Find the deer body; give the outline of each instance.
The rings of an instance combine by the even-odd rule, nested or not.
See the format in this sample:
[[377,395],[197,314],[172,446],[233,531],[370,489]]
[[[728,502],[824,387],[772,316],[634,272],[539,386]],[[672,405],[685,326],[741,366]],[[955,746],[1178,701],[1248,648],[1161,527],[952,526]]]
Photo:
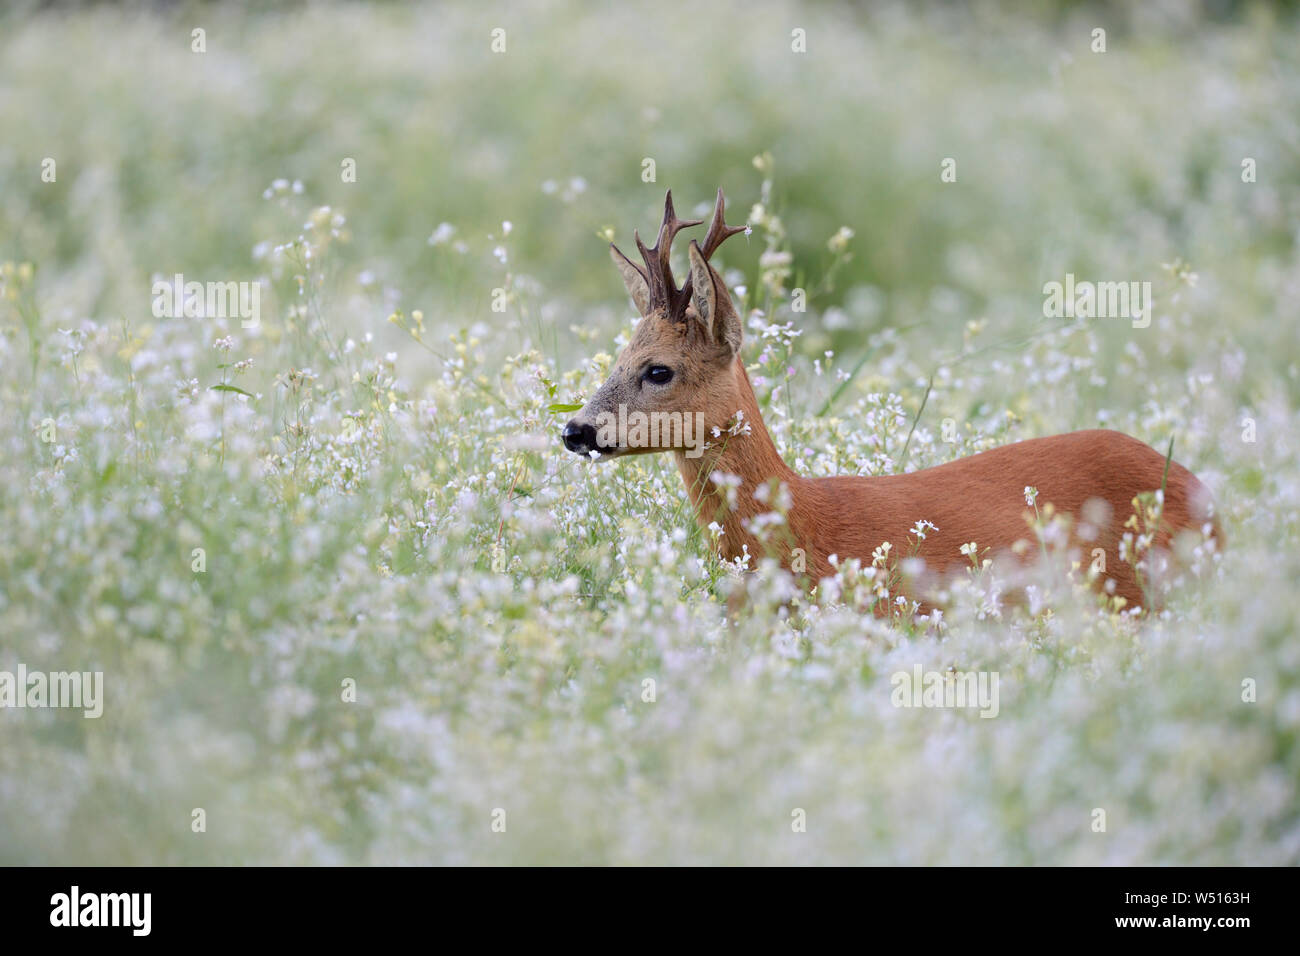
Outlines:
[[[1079,519],[1070,542],[1086,569],[1098,548],[1107,556],[1100,584],[1135,607],[1146,600],[1131,564],[1119,559],[1119,544],[1135,495],[1165,487],[1162,523],[1154,547],[1172,551],[1172,536],[1182,529],[1199,530],[1207,517],[1208,491],[1187,469],[1172,460],[1165,475],[1166,457],[1133,437],[1111,430],[1086,430],[1007,445],[917,472],[882,476],[801,477],[786,465],[766,432],[742,362],[738,358],[730,373],[743,383],[745,420],[751,421],[752,433],[731,439],[720,451],[692,459],[680,451],[673,453],[700,522],[721,524],[720,553],[729,560],[772,552],[747,529],[749,521],[772,507],[754,494],[775,479],[789,486],[791,504],[787,517],[788,536],[775,552],[789,570],[789,552],[801,548],[808,577],[814,582],[835,572],[829,557],[858,558],[867,567],[877,546],[890,541],[896,557],[913,554],[925,560],[927,573],[940,579],[971,565],[961,546],[975,541],[980,554],[1015,559],[1015,542],[1025,541],[1024,558],[1032,558],[1038,544],[1026,520],[1025,487],[1036,487],[1041,501]],[[709,477],[715,471],[739,477],[733,508]],[[934,525],[921,540],[911,530],[922,519]]]
[[[1175,535],[1208,527],[1221,539],[1206,489],[1189,471],[1138,440],[1115,431],[1091,430],[1022,441],[917,472],[884,476],[801,477],[781,458],[766,430],[739,352],[741,325],[724,283],[707,259],[731,232],[724,224],[721,190],[705,247],[690,243],[691,276],[678,291],[667,264],[667,246],[676,230],[693,224],[676,220],[669,194],[658,244],[649,251],[637,240],[647,267],[638,267],[612,247],[612,255],[643,318],[604,385],[564,430],[565,445],[575,452],[609,458],[650,451],[672,451],[701,525],[720,524],[719,551],[727,559],[770,554],[812,583],[835,572],[830,557],[857,558],[867,567],[876,548],[889,541],[895,558],[920,557],[930,583],[971,564],[961,547],[974,541],[980,558],[1032,560],[1038,542],[1026,519],[1025,487],[1036,487],[1040,501],[1071,517],[1069,548],[1086,569],[1100,548],[1104,558],[1098,584],[1133,607],[1148,603],[1132,565],[1120,558],[1119,544],[1136,495],[1164,487],[1164,501],[1153,547],[1172,552]],[[621,405],[637,411],[702,413],[707,424],[722,431],[741,412],[749,432],[723,435],[702,451],[661,441],[658,446],[599,436],[595,421]],[[770,488],[784,483],[791,500],[779,545],[763,544],[750,528],[750,521],[772,508]],[[712,479],[720,472],[740,482],[730,491]],[[920,521],[931,523],[922,540],[910,530]]]

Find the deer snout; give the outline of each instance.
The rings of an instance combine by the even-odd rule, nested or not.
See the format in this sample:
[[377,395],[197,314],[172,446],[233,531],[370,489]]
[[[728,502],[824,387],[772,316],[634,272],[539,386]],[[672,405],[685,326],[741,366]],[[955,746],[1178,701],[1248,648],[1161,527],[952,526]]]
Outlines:
[[561,437],[566,448],[572,452],[585,456],[591,452],[598,450],[596,429],[593,425],[580,423],[576,419],[568,422],[563,429]]

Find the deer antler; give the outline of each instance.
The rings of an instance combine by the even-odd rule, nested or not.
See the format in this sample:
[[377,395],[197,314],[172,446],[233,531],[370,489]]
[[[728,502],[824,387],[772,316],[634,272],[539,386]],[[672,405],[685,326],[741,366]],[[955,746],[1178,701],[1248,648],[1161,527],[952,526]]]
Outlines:
[[675,315],[686,300],[682,298],[682,291],[677,288],[669,263],[671,245],[676,233],[682,229],[701,224],[702,220],[680,220],[676,217],[670,190],[666,194],[664,215],[655,246],[647,250],[638,233],[634,233],[635,241],[646,266],[645,270],[651,311],[661,307],[666,309],[669,315]]
[[743,225],[731,227],[726,226],[724,219],[725,213],[725,201],[721,187],[718,188],[714,214],[704,243],[701,250],[706,261],[710,258],[723,241],[735,234],[746,231],[748,227]]
[[[707,263],[715,251],[730,236],[746,231],[747,226],[728,227],[725,223],[725,201],[722,189],[718,187],[714,213],[705,240],[699,251]],[[692,277],[688,274],[686,282],[681,291],[681,303],[689,302],[692,294]]]
[[[676,217],[670,190],[666,194],[664,215],[655,246],[647,249],[637,233],[633,235],[646,267],[635,266],[615,245],[614,251],[644,277],[648,286],[650,312],[662,307],[670,318],[680,321],[691,298],[692,283],[689,274],[682,288],[677,287],[669,262],[672,241],[679,230],[701,224],[703,220],[681,220]],[[713,217],[701,251],[706,262],[721,244],[732,235],[747,230],[745,226],[728,227],[724,222],[725,202],[721,188],[719,188]]]

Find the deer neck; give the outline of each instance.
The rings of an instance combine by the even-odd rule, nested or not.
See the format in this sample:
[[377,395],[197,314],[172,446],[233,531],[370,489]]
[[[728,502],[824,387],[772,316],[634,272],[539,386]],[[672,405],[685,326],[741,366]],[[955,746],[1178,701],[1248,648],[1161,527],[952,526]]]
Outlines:
[[[775,482],[784,482],[796,496],[802,481],[780,456],[763,422],[755,395],[739,355],[730,370],[736,379],[743,422],[749,425],[748,433],[731,435],[724,431],[720,437],[706,436],[712,446],[695,458],[688,457],[682,449],[674,452],[675,460],[702,528],[716,521],[724,531],[718,543],[723,556],[730,559],[742,556],[747,548],[756,561],[764,552],[764,547],[746,528],[748,521],[760,514],[772,511],[776,501],[761,502],[755,496],[756,491]],[[734,502],[729,501],[728,486],[713,483],[711,476],[719,472],[737,477],[741,482],[734,492]]]

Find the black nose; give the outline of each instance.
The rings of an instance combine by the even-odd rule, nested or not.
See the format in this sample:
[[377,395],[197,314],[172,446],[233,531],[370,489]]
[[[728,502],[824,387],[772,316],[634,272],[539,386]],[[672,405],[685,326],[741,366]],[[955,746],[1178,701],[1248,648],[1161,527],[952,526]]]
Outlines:
[[586,455],[597,448],[596,429],[590,424],[580,424],[571,420],[564,428],[562,432],[562,440],[567,449],[576,453]]

